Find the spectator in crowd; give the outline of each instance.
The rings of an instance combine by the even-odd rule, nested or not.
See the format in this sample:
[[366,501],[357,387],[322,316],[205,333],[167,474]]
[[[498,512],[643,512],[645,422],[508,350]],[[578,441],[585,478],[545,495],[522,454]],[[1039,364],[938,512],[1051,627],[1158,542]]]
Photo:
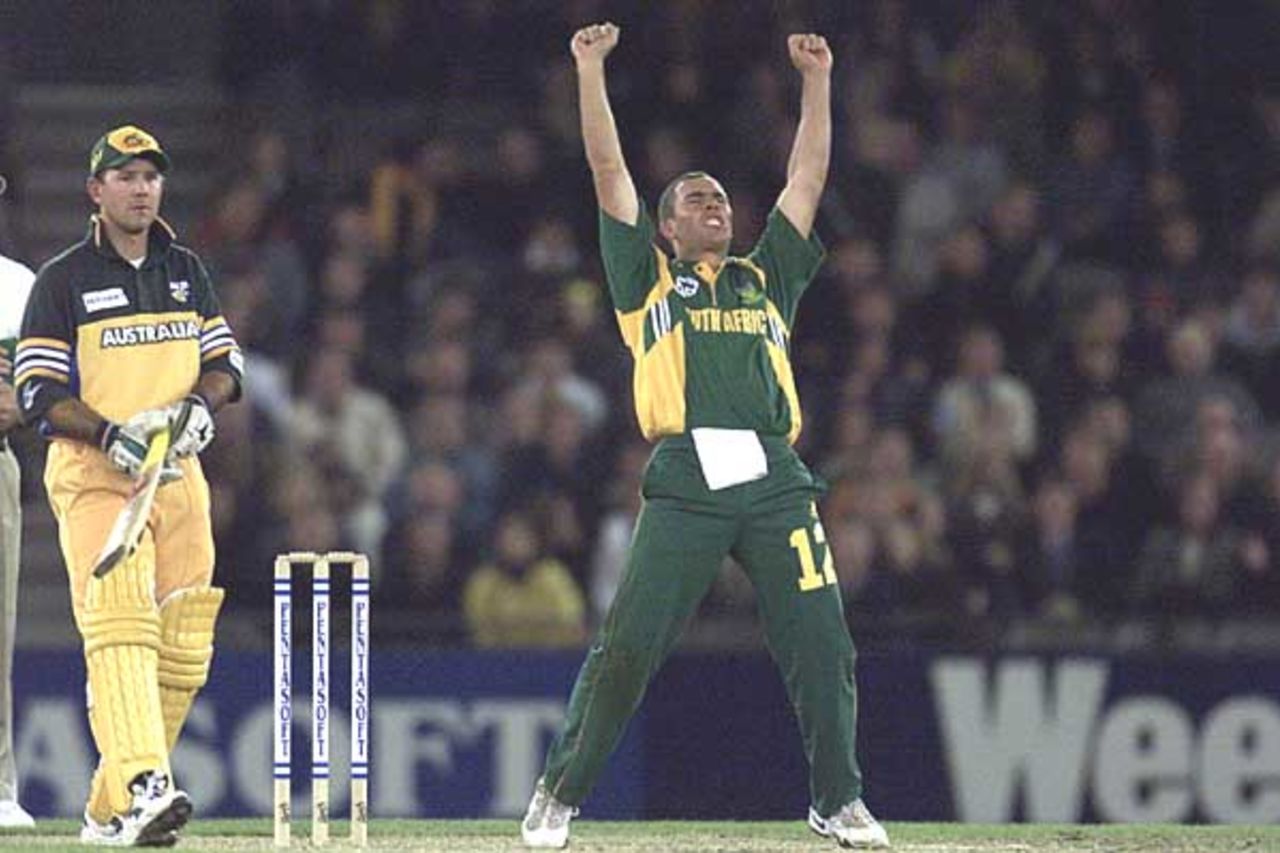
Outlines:
[[1113,616],[1128,594],[1131,585],[1132,565],[1146,527],[1153,489],[1130,489],[1119,478],[1122,469],[1116,462],[1124,446],[1124,420],[1121,407],[1117,413],[1094,420],[1084,419],[1066,432],[1051,470],[1056,470],[1072,492],[1076,503],[1076,529],[1079,541],[1088,546],[1090,559],[1081,563],[1085,571],[1078,588],[1088,611],[1101,617]]
[[1137,364],[1125,349],[1130,338],[1131,312],[1127,296],[1123,290],[1105,284],[1094,293],[1082,299],[1086,304],[1076,319],[1063,321],[1065,338],[1056,346],[1037,384],[1036,391],[1041,413],[1042,435],[1050,446],[1056,446],[1062,431],[1073,422],[1095,401],[1105,398],[1130,399],[1138,388]]
[[453,519],[445,512],[420,509],[408,522],[393,528],[388,538],[388,552],[396,554],[395,570],[385,572],[376,589],[380,635],[392,641],[415,644],[456,645],[467,639],[468,633],[462,617],[462,586],[466,576],[464,569],[470,563],[460,544]]
[[946,60],[946,74],[951,85],[969,93],[969,97],[985,107],[987,124],[1000,152],[1005,152],[1013,165],[1021,169],[1044,168],[1046,141],[1043,131],[1041,100],[1047,75],[1046,59],[1035,43],[1031,28],[1011,3],[989,3],[979,7],[971,17],[972,22]]
[[926,156],[921,173],[941,177],[953,190],[960,203],[959,220],[970,223],[983,216],[1003,191],[1008,183],[1008,166],[1003,148],[985,135],[991,124],[990,116],[973,94],[962,90],[953,89],[944,96],[940,106],[941,137]]
[[1176,316],[1184,316],[1190,311],[1206,306],[1215,306],[1224,300],[1222,286],[1205,255],[1204,237],[1201,225],[1189,211],[1182,209],[1167,214],[1152,229],[1154,265],[1144,276],[1139,297],[1143,303],[1154,303],[1172,306]]
[[1135,428],[1139,449],[1156,464],[1166,467],[1178,467],[1177,450],[1189,446],[1195,423],[1195,413],[1206,398],[1219,398],[1232,405],[1235,414],[1247,428],[1255,428],[1261,417],[1257,404],[1240,382],[1218,370],[1216,364],[1216,344],[1211,330],[1201,320],[1189,319],[1179,324],[1167,340],[1168,373],[1147,383],[1138,396],[1135,406]]
[[961,336],[971,325],[989,325],[999,335],[1001,329],[1016,329],[1020,324],[1017,309],[1007,292],[997,292],[990,276],[990,253],[986,236],[977,224],[967,224],[946,236],[940,244],[937,253],[938,268],[936,290],[914,314],[913,323],[932,330],[932,341],[927,353],[929,361],[935,372],[945,376],[945,366],[957,351]]
[[1093,109],[1110,122],[1134,115],[1138,97],[1138,85],[1130,54],[1126,55],[1119,47],[1121,39],[1133,33],[1133,25],[1117,19],[1123,14],[1118,8],[1092,4],[1087,14],[1080,14],[1061,6],[1051,13],[1060,19],[1054,22],[1066,31],[1065,38],[1058,35],[1042,46],[1051,57],[1045,99],[1046,106],[1052,105],[1045,113],[1045,132],[1050,140],[1070,137],[1072,121],[1086,109]]
[[301,247],[287,231],[277,228],[271,218],[271,197],[267,188],[250,176],[229,182],[198,231],[197,242],[207,249],[205,255],[210,266],[219,270],[225,267],[254,267],[260,272],[266,295],[258,305],[264,316],[255,321],[263,324],[266,330],[260,342],[261,348],[272,355],[285,356],[301,329],[307,309],[308,275]]
[[1015,464],[1029,460],[1036,449],[1036,411],[1034,399],[1024,382],[1004,371],[1002,342],[990,326],[974,326],[964,333],[959,343],[956,373],[943,386],[938,395],[934,416],[934,425],[940,452],[946,465],[971,468],[975,455],[994,455]]
[[558,647],[580,644],[586,637],[586,601],[565,564],[546,554],[538,531],[531,517],[518,511],[509,511],[499,518],[496,526],[493,556],[469,575],[463,594],[463,605],[472,642],[481,647]]
[[1141,128],[1136,140],[1136,163],[1145,173],[1168,172],[1181,175],[1192,175],[1202,166],[1203,158],[1197,154],[1200,147],[1191,136],[1191,130],[1188,124],[1183,94],[1175,80],[1170,75],[1154,75],[1143,83],[1141,94],[1140,113]]
[[598,496],[599,483],[605,482],[603,460],[590,436],[581,409],[552,391],[539,393],[542,408],[539,433],[534,443],[524,445],[507,454],[502,461],[503,483],[497,498],[501,507],[526,506],[543,533],[545,548],[578,569],[580,579],[599,515]]
[[576,370],[569,347],[559,337],[546,337],[529,346],[523,358],[522,378],[516,381],[572,407],[582,419],[584,428],[590,433],[603,424],[606,414],[607,405],[602,389]]
[[626,555],[641,505],[642,481],[643,473],[650,451],[649,445],[641,441],[632,441],[622,448],[616,459],[614,472],[609,479],[607,506],[602,514],[592,558],[588,591],[593,627],[601,624],[623,578],[626,565]]
[[476,363],[472,348],[467,341],[449,338],[438,338],[432,339],[418,338],[408,346],[399,391],[394,395],[396,399],[409,400],[432,394],[448,395],[453,394],[468,395],[476,390]]
[[1078,531],[1078,502],[1072,487],[1060,477],[1050,475],[1041,479],[1031,502],[1031,512],[1016,534],[1014,553],[1016,577],[1012,583],[1017,587],[1006,594],[1018,596],[1019,613],[1029,616],[1039,616],[1061,624],[1079,622],[1089,610],[1083,603],[1082,588],[1087,578],[1086,567],[1091,556]]
[[604,303],[601,284],[582,278],[573,278],[560,285],[559,311],[554,333],[569,350],[572,363],[584,382],[599,388],[605,398],[604,427],[615,425],[625,414],[609,406],[608,401],[621,399],[630,391],[627,375],[626,350],[616,345],[615,319]]
[[1070,130],[1070,147],[1068,155],[1053,171],[1049,179],[1049,199],[1053,212],[1056,237],[1073,258],[1120,261],[1127,254],[1130,201],[1136,187],[1134,173],[1117,146],[1114,120],[1100,108],[1086,108],[1075,118]]
[[425,395],[409,414],[407,425],[408,448],[410,459],[435,462],[448,466],[457,479],[461,492],[461,499],[455,515],[450,518],[466,541],[480,541],[490,528],[496,508],[499,475],[492,452],[487,445],[475,439],[480,423],[468,398],[460,394]]
[[946,520],[944,504],[931,479],[917,469],[909,433],[900,428],[886,428],[876,435],[865,475],[853,482],[850,512],[835,516],[841,524],[845,517],[857,518],[865,527],[854,526],[843,534],[868,538],[866,545],[850,543],[855,551],[868,547],[866,575],[858,581],[854,598],[857,604],[886,612],[940,613],[955,585],[946,544]]
[[1240,604],[1240,577],[1246,542],[1241,530],[1222,519],[1220,491],[1211,478],[1202,474],[1191,474],[1181,486],[1177,495],[1175,520],[1152,530],[1145,542],[1137,563],[1137,572],[1131,600],[1134,607],[1149,615],[1172,619],[1200,616],[1223,617]]
[[1258,265],[1248,269],[1243,276],[1240,289],[1227,314],[1222,343],[1222,366],[1225,373],[1237,377],[1245,388],[1258,403],[1266,420],[1271,423],[1280,418],[1280,390],[1273,379],[1280,374],[1280,270],[1273,266]]
[[1241,580],[1241,594],[1242,608],[1246,613],[1272,615],[1280,613],[1280,454],[1272,452],[1260,482],[1258,500],[1250,507],[1251,511],[1242,517],[1244,527],[1248,531],[1242,556],[1245,571]]
[[848,400],[851,404],[841,405],[835,414],[835,422],[826,441],[828,452],[819,465],[819,470],[825,478],[834,481],[845,479],[855,480],[864,476],[869,469],[875,432],[875,417],[871,410],[863,403]]
[[1014,564],[1016,536],[1027,511],[1026,499],[1014,458],[1007,443],[998,440],[976,443],[952,461],[945,484],[948,506],[950,548],[954,555],[957,573],[963,586],[962,604],[969,616],[1005,619],[1017,613],[1016,584],[1018,567]]
[[350,492],[335,491],[349,502],[350,514],[346,516],[346,533],[355,548],[380,563],[382,539],[388,527],[384,503],[386,494],[406,460],[406,445],[400,420],[384,396],[357,384],[350,356],[340,349],[325,349],[311,355],[305,374],[303,392],[295,403],[286,439],[295,452],[320,457],[352,488]]
[[1051,326],[1056,316],[1052,276],[1061,256],[1061,246],[1047,233],[1042,192],[1028,180],[1017,180],[1012,183],[993,204],[986,219],[986,229],[990,258],[988,264],[989,291],[1003,300],[1008,310],[992,320],[1005,343],[1012,362],[1021,365],[1035,365],[1043,355],[1044,340],[1041,331]]
[[264,347],[264,338],[269,332],[263,321],[267,314],[262,308],[269,297],[265,280],[260,269],[254,265],[232,271],[223,279],[222,298],[224,313],[229,323],[234,323],[241,340],[246,370],[253,370],[254,382],[244,390],[245,400],[256,415],[266,420],[273,430],[285,430],[291,412],[293,391],[287,364],[283,358],[270,354]]

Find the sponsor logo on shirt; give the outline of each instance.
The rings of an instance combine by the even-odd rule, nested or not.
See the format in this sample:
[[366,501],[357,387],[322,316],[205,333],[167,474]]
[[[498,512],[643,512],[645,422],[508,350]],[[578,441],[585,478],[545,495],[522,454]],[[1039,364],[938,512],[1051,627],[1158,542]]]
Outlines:
[[696,276],[682,274],[675,277],[674,288],[677,293],[684,298],[689,298],[695,295],[699,289],[700,281]]
[[745,305],[753,305],[764,301],[765,295],[753,278],[751,279],[741,277],[734,283],[734,289],[742,303]]
[[108,309],[127,306],[130,302],[122,287],[113,287],[105,289],[83,293],[82,298],[86,312],[91,313]]

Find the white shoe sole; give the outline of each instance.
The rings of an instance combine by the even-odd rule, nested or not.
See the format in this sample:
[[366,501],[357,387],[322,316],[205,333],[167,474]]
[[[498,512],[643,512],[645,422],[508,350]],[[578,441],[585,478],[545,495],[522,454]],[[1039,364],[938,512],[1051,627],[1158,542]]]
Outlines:
[[545,830],[527,830],[522,827],[522,839],[526,847],[537,849],[564,849],[568,844],[568,833],[564,832],[563,834]]
[[820,817],[814,809],[810,808],[807,820],[807,824],[814,833],[822,837],[834,840],[839,846],[851,849],[890,849],[891,845],[886,836],[871,837],[852,841],[848,841],[834,834],[829,828],[826,820]]

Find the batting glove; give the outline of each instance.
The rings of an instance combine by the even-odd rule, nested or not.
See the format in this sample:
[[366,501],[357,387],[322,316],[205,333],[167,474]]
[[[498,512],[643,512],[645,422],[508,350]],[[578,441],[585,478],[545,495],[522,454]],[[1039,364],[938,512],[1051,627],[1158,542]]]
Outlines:
[[130,477],[136,477],[146,456],[148,438],[146,434],[131,424],[119,424],[104,422],[99,438],[99,445],[112,465]]
[[172,457],[180,459],[196,455],[203,451],[214,439],[214,423],[207,402],[200,395],[192,393],[170,408],[170,416],[175,426],[175,431],[171,447]]
[[[138,413],[123,424],[105,422],[100,435],[99,445],[107,455],[109,461],[119,470],[131,477],[136,477],[145,458],[150,437],[167,424],[167,409],[152,409]],[[181,479],[183,475],[181,468],[166,459],[160,478],[161,485]]]

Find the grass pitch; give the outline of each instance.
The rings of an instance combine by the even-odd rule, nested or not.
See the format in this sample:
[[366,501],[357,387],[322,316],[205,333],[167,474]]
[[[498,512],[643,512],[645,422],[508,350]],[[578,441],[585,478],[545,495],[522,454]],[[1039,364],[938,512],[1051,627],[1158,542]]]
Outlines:
[[[1244,827],[1206,826],[989,825],[886,823],[897,853],[1175,853],[1280,853],[1280,825]],[[835,844],[811,833],[802,822],[602,822],[583,820],[574,822],[571,853],[624,851],[654,853],[740,853],[838,850]],[[516,821],[460,821],[376,820],[370,827],[370,848],[380,850],[485,853],[522,850]],[[177,850],[272,850],[271,823],[266,820],[196,820],[188,828]],[[63,820],[41,820],[35,833],[0,832],[0,848],[83,853],[86,848],[77,843],[78,822]],[[345,821],[332,823],[330,850],[348,850]],[[293,848],[310,849],[308,826],[302,821],[293,826]]]

